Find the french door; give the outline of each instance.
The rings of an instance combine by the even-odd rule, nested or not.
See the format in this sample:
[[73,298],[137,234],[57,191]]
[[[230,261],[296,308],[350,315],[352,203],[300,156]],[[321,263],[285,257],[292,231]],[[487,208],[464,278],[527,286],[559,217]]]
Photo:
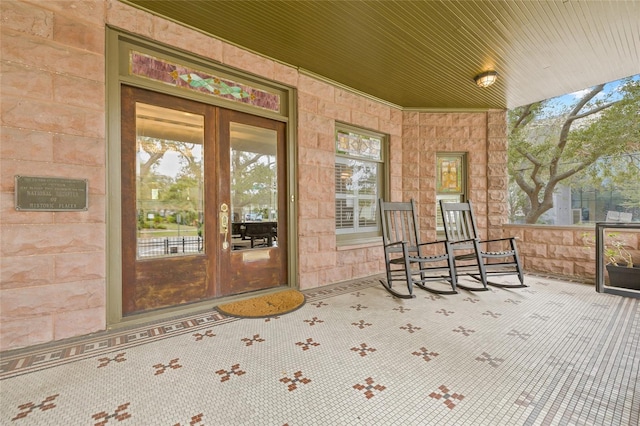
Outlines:
[[141,89],[122,86],[122,146],[121,150],[122,234],[122,310],[125,315],[274,287],[287,285],[287,212],[285,123]]

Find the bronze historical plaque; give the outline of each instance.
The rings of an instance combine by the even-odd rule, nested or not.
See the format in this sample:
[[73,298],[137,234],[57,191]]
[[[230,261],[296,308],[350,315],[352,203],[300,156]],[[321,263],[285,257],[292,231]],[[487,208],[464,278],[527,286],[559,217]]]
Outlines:
[[26,176],[15,175],[15,209],[19,211],[84,211],[88,210],[88,181],[85,179],[73,179],[46,177]]

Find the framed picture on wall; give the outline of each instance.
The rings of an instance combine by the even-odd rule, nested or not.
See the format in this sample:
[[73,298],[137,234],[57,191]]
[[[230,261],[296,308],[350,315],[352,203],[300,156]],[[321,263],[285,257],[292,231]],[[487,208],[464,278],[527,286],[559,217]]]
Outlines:
[[464,154],[439,154],[437,156],[436,172],[437,172],[436,192],[439,194],[460,194],[464,193]]

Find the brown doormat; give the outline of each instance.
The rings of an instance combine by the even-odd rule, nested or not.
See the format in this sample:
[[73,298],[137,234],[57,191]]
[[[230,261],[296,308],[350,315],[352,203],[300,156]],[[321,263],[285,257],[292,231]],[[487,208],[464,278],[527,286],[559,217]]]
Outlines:
[[231,303],[220,305],[215,308],[220,312],[225,315],[244,318],[263,318],[285,314],[293,311],[303,306],[306,296],[297,290],[290,289],[271,294]]

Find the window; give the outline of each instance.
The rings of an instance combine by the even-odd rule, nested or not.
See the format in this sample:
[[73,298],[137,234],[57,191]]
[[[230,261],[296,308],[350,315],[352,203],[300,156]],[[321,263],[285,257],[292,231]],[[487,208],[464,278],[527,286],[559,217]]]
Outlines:
[[436,154],[436,210],[437,214],[436,221],[437,238],[444,238],[444,226],[439,204],[440,199],[446,202],[464,202],[466,199],[466,153],[456,153],[440,152]]
[[377,211],[377,199],[384,196],[386,178],[385,155],[386,139],[384,135],[344,125],[338,125],[336,131],[335,189],[336,193],[335,207],[336,221],[336,231],[338,243],[356,243],[380,237],[380,229]]

